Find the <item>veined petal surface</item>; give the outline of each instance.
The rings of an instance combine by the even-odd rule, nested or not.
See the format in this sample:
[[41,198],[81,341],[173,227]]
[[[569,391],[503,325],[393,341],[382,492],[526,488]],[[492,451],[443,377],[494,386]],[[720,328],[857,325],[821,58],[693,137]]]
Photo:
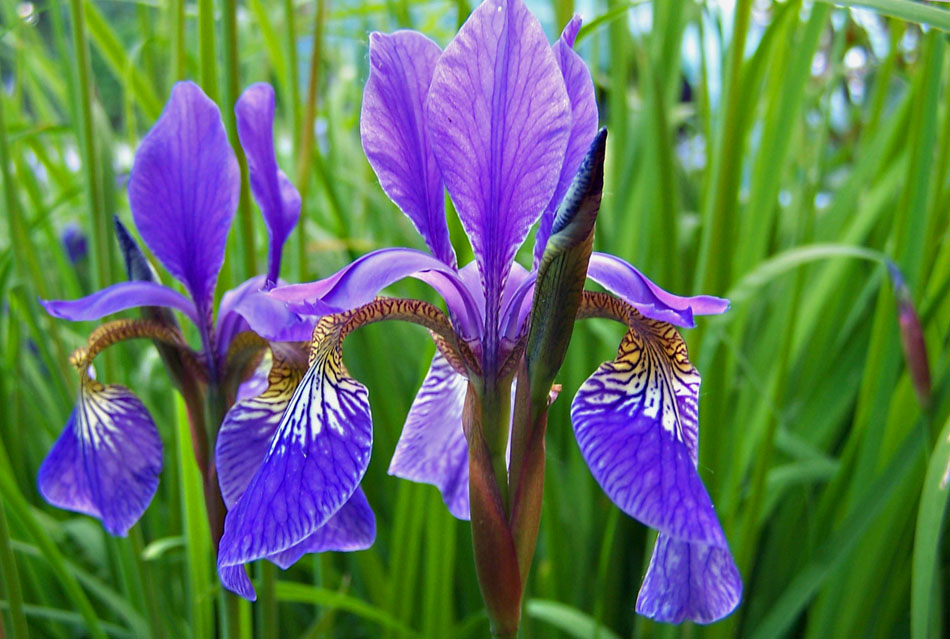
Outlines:
[[237,287],[228,291],[222,296],[218,314],[218,346],[222,351],[226,351],[231,338],[239,332],[248,328],[267,340],[274,341],[309,341],[316,318],[301,315],[290,310],[286,303],[272,296],[264,290],[267,284],[267,276],[256,276],[246,281]]
[[375,251],[362,256],[333,275],[315,282],[278,287],[269,293],[276,298],[287,303],[290,309],[303,314],[324,315],[349,310],[372,301],[382,289],[406,277],[415,277],[431,285],[445,300],[454,317],[462,323],[463,333],[474,329],[480,316],[476,304],[455,269],[429,254],[408,248],[389,248]]
[[197,311],[193,302],[175,290],[154,282],[144,281],[119,282],[85,297],[73,300],[41,300],[41,304],[49,314],[55,317],[72,321],[83,321],[96,320],[105,316],[133,308],[152,306],[172,308],[181,311],[193,321],[197,321]]
[[497,331],[498,302],[516,250],[554,193],[568,140],[571,122],[570,103],[557,62],[538,21],[520,0],[487,0],[474,11],[438,60],[426,103],[426,119],[433,151],[464,227],[472,243],[486,291],[488,330]]
[[305,554],[333,551],[348,552],[367,549],[374,543],[376,534],[375,516],[361,488],[358,487],[346,503],[322,526],[304,540],[288,549],[267,558],[283,569],[287,569]]
[[535,266],[539,262],[551,230],[557,208],[567,192],[597,130],[598,112],[593,82],[589,70],[583,60],[571,49],[581,24],[580,15],[575,15],[564,28],[560,37],[552,47],[565,84],[571,107],[571,126],[567,147],[555,190],[540,219],[535,243],[534,256]]
[[421,387],[412,404],[388,470],[389,474],[414,481],[432,484],[438,487],[451,514],[460,519],[469,520],[469,501],[468,448],[462,426],[462,414],[468,381],[456,372],[442,354],[437,350]]
[[706,295],[683,297],[672,294],[660,288],[634,267],[622,259],[612,255],[595,252],[591,256],[588,269],[588,277],[619,297],[635,308],[646,317],[684,327],[690,328],[694,326],[694,315],[722,314],[729,308],[729,300]]
[[256,83],[247,88],[238,99],[235,109],[238,136],[247,159],[250,185],[255,199],[260,207],[269,235],[267,286],[271,287],[276,284],[279,273],[283,244],[299,219],[301,206],[300,194],[277,164],[274,150],[273,135],[274,107],[274,89],[267,83]]
[[127,388],[116,385],[104,385],[86,377],[82,382],[79,400],[64,430],[40,468],[38,483],[40,492],[47,501],[56,506],[97,517],[111,534],[124,536],[145,510],[155,493],[162,464],[162,443],[152,418],[140,400]]
[[711,623],[725,617],[737,607],[741,598],[742,586],[741,578],[728,548],[707,545],[678,540],[661,532],[657,538],[649,568],[642,584],[636,605],[636,612],[661,622],[678,624],[686,620],[704,624]]
[[629,515],[680,540],[726,547],[726,541],[707,492],[696,470],[696,454],[698,443],[698,396],[700,377],[688,359],[684,341],[670,324],[646,318],[631,310],[628,331],[620,345],[617,359],[603,364],[580,388],[572,403],[571,416],[580,449],[595,478],[614,503]]
[[390,35],[375,32],[370,34],[369,55],[370,74],[364,89],[360,123],[360,132],[363,149],[385,192],[410,219],[436,257],[450,266],[455,266],[456,259],[449,237],[445,214],[441,174],[430,146],[424,120],[424,103],[441,50],[436,44],[421,34],[413,31],[398,31]]
[[329,316],[322,319],[315,331],[310,366],[297,387],[283,415],[266,456],[235,507],[228,512],[218,558],[219,566],[232,566],[279,553],[304,540],[329,520],[353,494],[369,463],[372,441],[371,415],[366,388],[348,376],[342,362],[340,347],[342,326],[338,316]]
[[237,205],[240,187],[239,169],[217,107],[195,83],[177,82],[162,115],[142,141],[136,154],[129,182],[129,198],[135,224],[145,242],[170,273],[184,284],[190,293],[203,320],[209,317],[215,284],[224,258],[226,239]]

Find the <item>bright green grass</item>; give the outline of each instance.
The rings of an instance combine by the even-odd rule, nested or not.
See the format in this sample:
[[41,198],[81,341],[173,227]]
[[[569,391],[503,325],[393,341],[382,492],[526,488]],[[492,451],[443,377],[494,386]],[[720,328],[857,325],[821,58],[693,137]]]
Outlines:
[[[847,101],[848,49],[870,50],[868,34],[845,9],[821,3],[737,1],[729,24],[716,8],[685,0],[657,1],[650,33],[633,32],[628,19],[640,1],[595,1],[578,48],[593,70],[610,136],[607,179],[596,248],[623,256],[674,292],[728,295],[733,309],[687,333],[693,360],[703,374],[701,468],[745,580],[745,599],[735,615],[711,627],[657,625],[634,615],[633,606],[652,542],[650,532],[618,512],[596,486],[578,452],[568,420],[570,397],[586,376],[615,350],[620,330],[596,321],[580,325],[561,376],[564,392],[551,411],[544,515],[525,608],[524,637],[940,637],[947,627],[948,552],[941,533],[948,491],[939,485],[950,456],[950,371],[946,355],[950,333],[950,112],[949,9],[905,0],[841,2],[877,10],[889,52],[880,59],[867,54],[862,102]],[[100,376],[133,387],[153,412],[166,444],[165,467],[158,494],[128,539],[110,538],[94,520],[48,507],[35,491],[36,470],[71,411],[76,380],[65,359],[93,327],[53,321],[40,310],[36,297],[75,297],[122,278],[108,219],[115,212],[130,221],[123,183],[131,151],[157,116],[174,80],[192,77],[220,102],[228,124],[235,93],[252,81],[269,80],[277,89],[281,164],[304,195],[303,230],[287,243],[284,276],[293,282],[325,276],[372,247],[422,244],[379,188],[361,152],[357,129],[369,31],[413,26],[445,45],[472,2],[384,0],[377,2],[151,1],[39,3],[28,21],[15,0],[0,0],[0,69],[7,91],[0,93],[0,161],[5,225],[0,233],[0,637],[208,637],[215,633],[219,592],[188,433],[154,350],[146,344],[123,346],[100,359]],[[284,574],[265,564],[252,569],[262,600],[239,610],[234,637],[484,637],[488,631],[475,580],[468,526],[449,517],[435,489],[385,475],[401,424],[433,350],[422,330],[391,324],[364,329],[346,343],[349,368],[371,391],[377,446],[363,486],[378,516],[379,539],[369,552],[308,556]],[[923,320],[935,385],[930,409],[922,412],[911,385],[900,348],[894,297],[879,259],[883,254],[900,264]],[[266,236],[253,204],[245,198],[238,213],[219,292],[248,276],[263,259]],[[709,73],[694,69],[691,103],[680,103],[683,38],[715,42],[732,32],[731,46],[700,48]],[[89,260],[73,270],[57,237],[67,221],[77,221],[91,240]],[[537,2],[552,37],[575,9],[572,0]],[[684,163],[675,146],[697,135],[707,141]],[[463,263],[472,256],[457,221],[449,222]],[[424,287],[404,284],[396,293],[429,296]]]

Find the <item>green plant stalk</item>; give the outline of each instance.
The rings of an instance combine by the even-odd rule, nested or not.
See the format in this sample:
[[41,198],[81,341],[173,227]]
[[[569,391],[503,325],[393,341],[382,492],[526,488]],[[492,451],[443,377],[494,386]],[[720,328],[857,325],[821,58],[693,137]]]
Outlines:
[[0,442],[0,484],[0,490],[4,503],[10,507],[11,511],[43,553],[61,586],[86,623],[86,629],[92,636],[102,639],[106,637],[95,611],[72,572],[68,569],[62,556],[54,541],[50,538],[46,531],[33,515],[27,502],[6,470],[9,466],[8,457]]
[[110,269],[112,250],[109,231],[108,213],[105,209],[94,135],[91,72],[88,43],[86,38],[84,0],[70,0],[70,9],[73,41],[74,73],[77,79],[76,85],[79,90],[76,128],[82,157],[83,172],[87,191],[86,201],[91,232],[91,256],[93,264],[93,284],[96,289],[104,288],[113,282]]
[[[26,639],[29,635],[28,628],[24,611],[23,597],[20,580],[14,556],[10,546],[10,536],[4,507],[0,504],[0,563],[2,567],[4,595],[9,603],[9,607],[12,624],[13,639]],[[0,632],[4,631],[0,625]]]
[[154,577],[154,569],[142,559],[144,544],[141,526],[133,526],[129,533],[133,558],[135,563],[135,568],[141,582],[145,600],[145,606],[151,633],[152,639],[162,639],[165,635],[161,605]]
[[198,0],[199,46],[200,82],[204,91],[212,101],[218,102],[218,81],[217,76],[218,66],[215,43],[215,29],[214,0]]
[[260,614],[257,619],[258,623],[256,636],[266,639],[279,639],[279,626],[278,607],[276,597],[277,568],[268,561],[260,561],[260,587],[258,588],[259,608]]
[[721,116],[722,125],[715,143],[717,158],[710,173],[710,187],[707,192],[703,206],[703,226],[695,288],[710,294],[724,293],[731,281],[731,252],[722,248],[734,246],[735,225],[734,212],[741,171],[741,156],[744,145],[746,128],[741,101],[743,80],[743,60],[752,4],[752,0],[738,0],[735,7],[734,21],[727,65],[726,87]]
[[[285,29],[286,51],[286,85],[290,94],[291,120],[291,138],[293,142],[293,154],[295,161],[299,161],[299,146],[301,142],[301,112],[299,84],[295,11],[293,0],[283,0]],[[307,277],[306,235],[304,221],[301,220],[296,231],[297,263],[297,281],[305,281]]]
[[302,201],[306,203],[306,197],[309,190],[309,176],[314,150],[314,128],[313,124],[316,117],[317,103],[317,93],[319,86],[319,69],[322,56],[323,34],[329,0],[318,0],[313,25],[313,50],[310,63],[308,77],[308,87],[305,110],[303,120],[299,125],[299,137],[297,164],[297,175],[296,184],[300,192]]
[[173,0],[171,12],[171,17],[173,37],[172,38],[173,52],[171,70],[172,77],[170,81],[174,82],[185,79],[187,70],[186,27],[185,0]]

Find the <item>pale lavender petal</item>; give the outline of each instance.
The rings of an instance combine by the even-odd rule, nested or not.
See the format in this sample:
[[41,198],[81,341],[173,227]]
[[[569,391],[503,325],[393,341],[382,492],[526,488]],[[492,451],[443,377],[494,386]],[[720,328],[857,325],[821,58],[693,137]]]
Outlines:
[[245,566],[242,564],[231,566],[218,566],[218,571],[219,577],[223,585],[229,590],[252,602],[256,600],[256,592],[246,572]]
[[486,290],[488,327],[495,332],[498,328],[499,299],[516,250],[553,195],[564,158],[571,124],[570,103],[561,73],[540,24],[520,0],[489,0],[477,7],[438,61],[426,103],[426,118],[432,146],[447,187],[472,244]]
[[[412,276],[427,282],[443,296],[454,316],[464,323],[464,331],[478,325],[479,315],[467,289],[454,269],[431,255],[415,250],[404,248],[390,248],[372,252],[359,258],[333,275],[315,282],[278,287],[269,293],[275,298],[287,302],[290,310],[307,315],[325,315],[352,309],[372,301],[382,289],[402,279]],[[442,277],[430,278],[431,273],[437,273]]]
[[468,449],[462,426],[462,413],[468,381],[455,371],[437,349],[425,379],[412,404],[388,470],[389,474],[414,481],[432,484],[438,487],[451,514],[466,521],[469,517],[469,500]]
[[277,299],[264,290],[268,283],[265,276],[256,276],[223,294],[219,307],[218,320],[218,335],[219,349],[225,353],[231,339],[240,331],[250,329],[268,341],[309,341],[315,322],[315,318],[302,315],[290,310],[285,302]]
[[300,216],[301,198],[298,191],[277,165],[273,143],[274,93],[272,86],[265,83],[256,83],[247,88],[238,99],[235,109],[238,136],[247,158],[250,186],[264,218],[270,240],[268,254],[267,288],[275,286],[279,274],[282,250],[285,240],[296,224]]
[[705,295],[682,297],[666,292],[655,284],[629,263],[613,255],[595,252],[591,255],[588,271],[588,277],[633,306],[644,316],[683,327],[691,327],[695,325],[693,315],[721,314],[729,308],[729,300]]
[[696,470],[698,435],[697,406],[700,377],[687,358],[685,344],[673,327],[665,323],[640,317],[631,320],[631,327],[621,344],[617,360],[603,364],[581,387],[572,403],[571,416],[580,449],[595,478],[614,503],[629,515],[654,528],[680,539],[725,547],[726,542],[709,497]]
[[96,292],[88,296],[74,300],[44,300],[40,301],[47,312],[54,317],[75,321],[97,320],[105,316],[133,308],[148,306],[168,307],[181,311],[193,321],[197,321],[197,313],[194,303],[178,292],[155,282],[140,281],[118,283]]
[[586,64],[572,49],[573,43],[581,24],[580,15],[575,15],[564,28],[561,36],[552,47],[564,80],[571,105],[572,122],[567,148],[554,193],[539,222],[534,251],[535,265],[539,262],[551,230],[556,211],[568,189],[597,131],[598,113],[593,82]]
[[365,387],[346,375],[338,352],[339,340],[332,337],[320,342],[312,364],[298,386],[284,414],[265,458],[235,507],[228,512],[218,558],[219,566],[235,565],[276,554],[306,539],[329,520],[353,494],[368,465],[372,442],[372,429],[368,393]]
[[455,266],[456,260],[449,236],[444,207],[443,187],[440,172],[430,146],[424,120],[424,103],[441,50],[434,42],[414,31],[399,31],[390,35],[375,32],[370,35],[370,73],[364,90],[360,124],[360,130],[363,149],[385,192],[410,219],[435,256],[450,266]]
[[328,521],[309,537],[292,547],[267,558],[283,569],[287,569],[305,554],[331,551],[348,552],[367,549],[375,542],[376,526],[375,516],[361,488],[357,488],[349,499]]
[[703,624],[711,623],[729,615],[737,606],[742,596],[742,580],[728,548],[685,542],[660,532],[657,538],[649,568],[641,587],[635,610],[640,614],[659,621],[677,624],[687,620]]
[[162,443],[152,418],[140,400],[129,389],[115,385],[104,386],[93,380],[84,380],[79,400],[62,434],[40,468],[38,484],[41,495],[53,505],[97,517],[111,534],[124,536],[148,506],[157,488],[158,476],[162,466]]
[[216,280],[224,258],[226,239],[237,205],[240,187],[239,169],[217,107],[193,82],[178,82],[162,115],[143,140],[137,151],[129,182],[129,198],[134,220],[142,238],[171,274],[183,283],[190,293],[202,319],[209,317]]

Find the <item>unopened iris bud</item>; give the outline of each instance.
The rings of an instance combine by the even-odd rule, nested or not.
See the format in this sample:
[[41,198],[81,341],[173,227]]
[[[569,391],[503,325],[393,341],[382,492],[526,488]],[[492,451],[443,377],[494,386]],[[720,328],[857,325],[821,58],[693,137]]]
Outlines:
[[528,340],[525,353],[531,385],[531,405],[537,410],[543,410],[547,406],[549,392],[555,377],[562,364],[570,340],[577,311],[580,305],[593,243],[593,232],[602,197],[604,159],[607,130],[602,128],[596,135],[575,177],[570,189],[559,207],[543,254],[538,267]]
[[924,407],[929,404],[931,392],[931,380],[928,357],[924,338],[923,329],[908,288],[897,266],[892,262],[888,262],[887,266],[895,292],[898,309],[898,317],[900,336],[902,347],[915,392],[920,402]]

